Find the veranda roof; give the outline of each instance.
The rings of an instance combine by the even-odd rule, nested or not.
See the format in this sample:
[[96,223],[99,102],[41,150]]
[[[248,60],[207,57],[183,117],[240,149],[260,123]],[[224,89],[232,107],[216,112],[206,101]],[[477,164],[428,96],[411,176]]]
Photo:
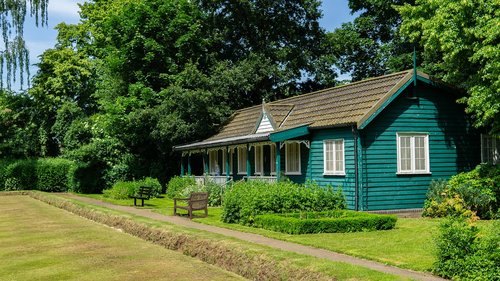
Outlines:
[[[231,144],[244,143],[269,140],[269,133],[261,134],[255,134],[264,113],[268,116],[274,128],[274,133],[283,131],[307,125],[311,129],[330,127],[339,127],[355,125],[358,127],[378,110],[402,87],[412,81],[413,69],[399,72],[314,92],[271,102],[238,110],[234,113],[226,124],[218,133],[203,141],[191,144],[175,146],[174,150],[185,150],[197,148],[220,146]],[[418,72],[419,76],[429,80],[429,75]]]

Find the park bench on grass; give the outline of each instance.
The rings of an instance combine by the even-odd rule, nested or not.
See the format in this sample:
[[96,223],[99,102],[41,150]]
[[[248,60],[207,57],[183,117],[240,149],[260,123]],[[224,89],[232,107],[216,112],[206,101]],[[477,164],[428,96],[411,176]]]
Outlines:
[[[177,213],[177,209],[183,209],[188,211],[188,215],[191,220],[193,216],[193,211],[198,210],[204,210],[205,212],[205,218],[208,214],[208,193],[206,192],[192,192],[189,198],[174,198],[174,215],[181,215]],[[187,205],[183,205],[183,206],[178,205],[178,201],[188,202],[187,203]]]
[[137,206],[137,199],[141,200],[141,205],[143,208],[144,204],[144,200],[149,200],[152,194],[153,188],[149,186],[140,186],[138,192],[133,196],[130,197],[134,199],[134,206]]

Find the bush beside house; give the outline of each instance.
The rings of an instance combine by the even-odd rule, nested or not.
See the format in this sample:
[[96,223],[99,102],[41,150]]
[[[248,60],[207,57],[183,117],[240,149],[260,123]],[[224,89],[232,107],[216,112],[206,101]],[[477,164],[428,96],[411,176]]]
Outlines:
[[498,214],[500,206],[500,167],[484,164],[477,166],[474,170],[465,173],[461,173],[451,177],[449,181],[433,181],[430,186],[427,195],[427,199],[425,202],[423,215],[431,217],[460,216],[467,216],[465,217],[477,216],[483,219],[493,218]]
[[290,182],[269,183],[261,181],[251,181],[247,182],[237,182],[226,192],[222,206],[223,210],[221,218],[223,222],[230,223],[238,223],[246,225],[252,225],[256,216],[267,213],[283,213],[307,211],[323,211],[341,209],[346,208],[346,201],[341,189],[335,189],[331,187],[321,187],[314,183],[309,183],[305,185],[301,185]]

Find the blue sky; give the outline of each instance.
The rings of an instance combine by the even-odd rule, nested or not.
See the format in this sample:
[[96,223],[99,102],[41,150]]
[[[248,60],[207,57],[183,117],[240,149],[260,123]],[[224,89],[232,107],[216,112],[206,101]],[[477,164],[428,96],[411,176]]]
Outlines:
[[[26,24],[24,33],[27,44],[30,51],[30,62],[32,65],[30,69],[31,75],[35,75],[37,68],[35,65],[39,61],[39,57],[45,50],[54,46],[57,34],[54,28],[59,22],[65,22],[69,24],[78,23],[79,19],[78,11],[79,11],[78,3],[83,3],[83,0],[49,0],[48,13],[48,26],[44,27],[35,27],[34,20],[28,17]],[[351,21],[353,17],[350,13],[348,6],[347,0],[323,0],[322,8],[323,12],[323,17],[319,22],[327,31],[331,31],[338,27],[345,22]]]

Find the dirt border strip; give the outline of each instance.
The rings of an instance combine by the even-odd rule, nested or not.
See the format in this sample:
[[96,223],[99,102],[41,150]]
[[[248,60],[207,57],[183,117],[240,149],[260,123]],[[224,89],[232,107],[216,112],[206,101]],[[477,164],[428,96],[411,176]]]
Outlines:
[[168,222],[186,227],[202,230],[227,236],[283,250],[330,260],[338,262],[342,262],[364,267],[386,273],[419,280],[428,281],[441,281],[445,279],[426,273],[409,270],[387,265],[377,262],[359,258],[326,250],[270,238],[256,234],[237,231],[228,229],[194,222],[186,218],[175,216],[167,216],[155,213],[147,209],[139,209],[132,207],[115,205],[95,199],[80,196],[72,194],[63,194],[64,196],[87,203],[116,210],[122,211],[149,218],[162,221]]

